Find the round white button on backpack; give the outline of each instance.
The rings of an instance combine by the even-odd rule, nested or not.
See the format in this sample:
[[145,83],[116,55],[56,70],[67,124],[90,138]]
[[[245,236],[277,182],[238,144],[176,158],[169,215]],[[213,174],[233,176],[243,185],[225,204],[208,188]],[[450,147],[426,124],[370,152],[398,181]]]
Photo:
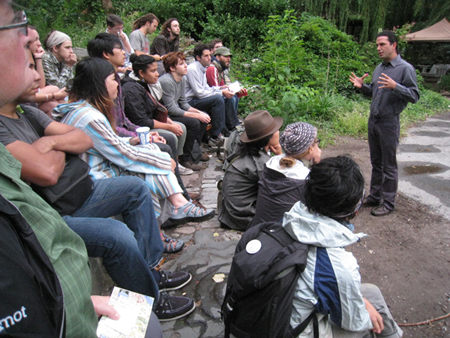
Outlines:
[[247,243],[246,248],[246,252],[249,254],[254,254],[260,251],[262,244],[259,240],[255,239]]

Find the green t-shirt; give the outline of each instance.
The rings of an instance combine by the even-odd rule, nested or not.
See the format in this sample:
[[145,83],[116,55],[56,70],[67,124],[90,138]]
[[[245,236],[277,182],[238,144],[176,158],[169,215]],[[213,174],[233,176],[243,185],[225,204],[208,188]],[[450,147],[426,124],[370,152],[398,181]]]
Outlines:
[[76,233],[71,230],[57,212],[53,209],[42,199],[24,182],[20,179],[21,163],[14,158],[1,143],[0,146],[0,193],[8,200],[15,205],[33,229],[41,245],[51,261],[58,276],[63,290],[66,316],[66,338],[76,337],[85,338],[96,337],[97,318],[90,298],[91,290],[91,279],[86,248],[84,242]]

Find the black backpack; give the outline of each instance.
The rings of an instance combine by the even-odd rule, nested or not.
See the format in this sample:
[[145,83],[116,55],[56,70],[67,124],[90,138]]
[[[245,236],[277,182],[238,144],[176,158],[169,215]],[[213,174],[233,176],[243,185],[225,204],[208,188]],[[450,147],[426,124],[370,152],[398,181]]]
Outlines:
[[229,338],[230,334],[238,338],[279,338],[297,337],[306,327],[312,318],[314,322],[314,336],[318,338],[317,318],[314,312],[296,328],[290,327],[290,320],[293,304],[293,297],[298,278],[305,268],[308,250],[308,246],[293,239],[283,228],[280,222],[267,222],[252,227],[245,232],[237,246],[228,279],[225,297],[222,306],[222,318],[225,324],[225,337]]

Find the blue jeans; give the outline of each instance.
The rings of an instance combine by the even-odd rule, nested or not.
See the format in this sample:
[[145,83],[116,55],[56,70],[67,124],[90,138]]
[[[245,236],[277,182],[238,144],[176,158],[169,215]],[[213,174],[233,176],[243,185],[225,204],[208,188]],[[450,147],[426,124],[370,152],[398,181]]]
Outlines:
[[219,95],[215,95],[201,99],[195,98],[189,101],[188,104],[193,107],[205,112],[209,114],[211,118],[211,122],[212,126],[211,131],[211,136],[216,137],[220,134],[225,127],[225,103],[223,97]]
[[238,111],[239,99],[236,94],[233,97],[224,99],[225,103],[225,114],[226,128],[231,131],[232,130],[238,125],[239,125],[238,115]]
[[[151,270],[159,261],[162,255],[163,247],[158,226],[154,212],[151,194],[146,182],[136,177],[123,176],[118,178],[101,179],[94,181],[94,188],[92,193],[82,206],[72,216],[65,216],[64,219],[71,229],[75,231],[85,242],[89,257],[103,257],[103,263],[108,273],[118,286],[153,297],[158,300],[159,290]],[[123,217],[124,223],[107,217],[119,215]]]

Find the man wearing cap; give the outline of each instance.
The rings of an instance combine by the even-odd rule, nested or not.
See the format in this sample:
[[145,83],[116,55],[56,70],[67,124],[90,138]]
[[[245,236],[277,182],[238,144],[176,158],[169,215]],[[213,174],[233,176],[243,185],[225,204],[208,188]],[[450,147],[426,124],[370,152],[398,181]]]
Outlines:
[[240,124],[236,114],[232,114],[225,109],[225,98],[231,98],[234,94],[228,90],[227,86],[219,87],[210,87],[207,82],[206,75],[207,68],[211,65],[211,52],[208,45],[202,44],[197,44],[194,49],[194,56],[197,60],[188,66],[186,86],[186,98],[190,106],[206,112],[211,116],[212,127],[211,132],[210,145],[219,144],[220,140],[219,134],[225,131],[233,129]]
[[282,153],[281,147],[279,143],[279,130],[284,120],[280,117],[272,117],[269,112],[263,110],[256,111],[247,116],[244,122],[245,130],[240,137],[241,142],[236,152],[228,157],[229,164],[226,170],[222,184],[222,200],[219,204],[219,214],[218,218],[222,227],[245,231],[255,214],[258,191],[258,182],[264,169],[265,164],[270,158],[269,151],[277,155]]
[[61,89],[65,87],[69,89],[71,81],[74,76],[73,67],[77,61],[77,56],[73,51],[71,38],[65,33],[58,31],[52,31],[44,42],[47,50],[43,57],[42,62],[46,81],[46,85],[55,85]]
[[[207,82],[210,87],[221,88],[227,88],[233,95],[229,97],[227,96],[224,97],[225,104],[226,116],[235,117],[238,113],[239,97],[246,96],[248,95],[246,89],[241,89],[238,93],[231,92],[227,86],[231,84],[231,81],[226,72],[230,66],[231,58],[233,55],[230,51],[230,49],[222,46],[223,47],[218,47],[214,53],[215,57],[215,60],[212,60],[211,65],[207,68],[206,73]],[[227,123],[227,127],[232,124],[232,120],[231,123]]]

